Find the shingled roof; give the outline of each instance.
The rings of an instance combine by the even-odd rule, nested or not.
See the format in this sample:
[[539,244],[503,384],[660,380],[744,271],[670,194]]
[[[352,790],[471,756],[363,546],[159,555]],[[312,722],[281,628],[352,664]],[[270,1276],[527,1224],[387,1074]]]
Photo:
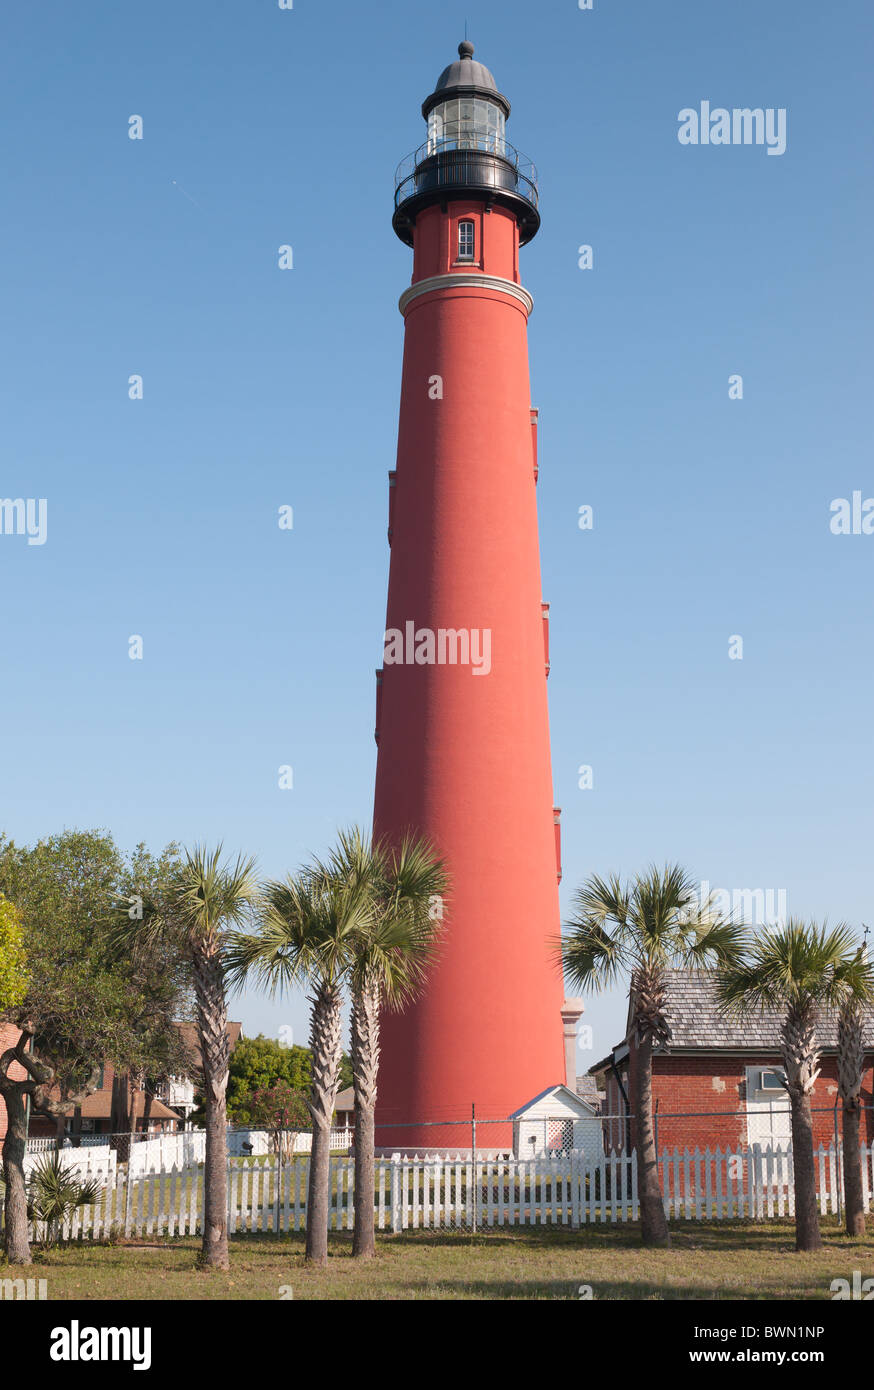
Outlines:
[[[782,1018],[779,1012],[758,1013],[742,1022],[720,1013],[717,1007],[713,971],[676,969],[665,971],[667,994],[667,1016],[673,1033],[668,1045],[668,1051],[728,1049],[738,1051],[762,1050],[779,1051]],[[837,1049],[837,1018],[833,1012],[822,1011],[817,1026],[817,1038],[821,1049]],[[866,1007],[863,1011],[864,1036],[867,1044],[874,1044],[874,1008]]]

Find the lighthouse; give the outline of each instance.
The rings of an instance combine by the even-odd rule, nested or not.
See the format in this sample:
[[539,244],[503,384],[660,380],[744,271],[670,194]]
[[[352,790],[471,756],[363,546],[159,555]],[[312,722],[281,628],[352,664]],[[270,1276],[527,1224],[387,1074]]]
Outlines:
[[560,841],[551,774],[547,696],[549,665],[548,606],[542,600],[536,504],[537,415],[530,398],[527,327],[534,300],[520,280],[519,253],[540,228],[536,171],[506,139],[510,104],[466,41],[422,106],[428,138],[397,170],[393,228],[413,253],[412,280],[398,301],[404,321],[404,351],[396,468],[389,473],[388,527],[390,563],[383,667],[377,672],[375,835],[397,842],[408,831],[428,839],[444,860],[450,881],[437,957],[421,995],[401,1013],[385,1013],[376,1120],[378,1147],[442,1148],[470,1143],[461,1127],[434,1128],[436,1121],[468,1121],[474,1105],[484,1146],[509,1143],[510,1125],[491,1125],[567,1077],[561,979],[554,948],[559,932]]

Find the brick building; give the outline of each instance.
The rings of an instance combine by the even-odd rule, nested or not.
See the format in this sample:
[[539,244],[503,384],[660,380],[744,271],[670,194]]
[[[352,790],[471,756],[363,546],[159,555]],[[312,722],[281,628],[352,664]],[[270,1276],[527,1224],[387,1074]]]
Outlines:
[[[742,1023],[722,1015],[717,1010],[712,971],[673,970],[666,973],[668,1019],[672,1035],[668,1044],[653,1054],[653,1104],[659,1150],[727,1146],[733,1150],[756,1144],[781,1148],[790,1142],[789,1096],[783,1086],[780,1047],[780,1015],[768,1013]],[[633,1090],[634,1052],[627,1037],[589,1071],[604,1085],[603,1115],[618,1117],[604,1121],[606,1151],[634,1143]],[[837,1023],[834,1015],[822,1014],[817,1030],[821,1053],[820,1070],[812,1095],[815,1145],[834,1141],[837,1093]],[[862,1097],[865,1110],[861,1133],[866,1143],[874,1141],[874,1010],[865,1010],[866,1061]],[[840,1104],[836,1117],[840,1136]]]

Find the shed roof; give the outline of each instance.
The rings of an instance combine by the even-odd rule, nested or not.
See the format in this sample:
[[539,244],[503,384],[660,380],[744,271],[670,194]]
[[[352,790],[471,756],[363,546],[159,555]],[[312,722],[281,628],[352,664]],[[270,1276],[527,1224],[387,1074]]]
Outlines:
[[523,1118],[534,1106],[547,1097],[560,1094],[563,1101],[575,1108],[579,1115],[594,1116],[598,1113],[593,1105],[575,1093],[562,1083],[546,1089],[531,1099],[509,1116],[510,1121]]

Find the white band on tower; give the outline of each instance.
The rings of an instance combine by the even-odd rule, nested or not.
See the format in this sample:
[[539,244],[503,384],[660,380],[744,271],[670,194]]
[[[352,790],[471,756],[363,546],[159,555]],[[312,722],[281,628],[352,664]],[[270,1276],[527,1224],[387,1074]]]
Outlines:
[[417,297],[437,290],[461,287],[495,290],[513,297],[523,304],[528,315],[532,312],[534,304],[533,297],[525,288],[515,282],[505,278],[479,273],[452,273],[435,276],[414,283],[399,298],[399,310],[404,315],[409,304]]

